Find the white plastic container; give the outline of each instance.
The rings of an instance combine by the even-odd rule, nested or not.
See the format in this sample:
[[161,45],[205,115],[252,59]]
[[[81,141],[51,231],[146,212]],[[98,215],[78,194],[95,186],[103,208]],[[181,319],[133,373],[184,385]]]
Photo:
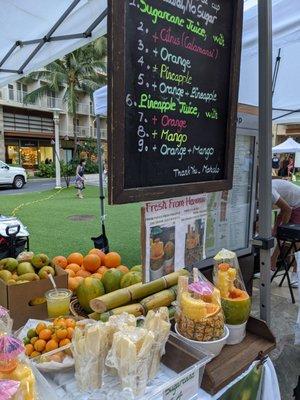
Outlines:
[[226,324],[227,327],[229,331],[229,336],[227,340],[227,344],[230,345],[235,345],[241,343],[244,339],[246,335],[246,328],[247,322],[244,323],[239,325],[232,325]]
[[214,341],[209,341],[205,342],[192,340],[184,337],[184,336],[180,334],[177,328],[177,322],[175,325],[175,330],[178,336],[185,341],[197,349],[205,351],[205,352],[210,354],[214,357],[218,356],[227,342],[227,341],[229,334],[229,330],[225,324],[224,329],[224,334],[222,338]]

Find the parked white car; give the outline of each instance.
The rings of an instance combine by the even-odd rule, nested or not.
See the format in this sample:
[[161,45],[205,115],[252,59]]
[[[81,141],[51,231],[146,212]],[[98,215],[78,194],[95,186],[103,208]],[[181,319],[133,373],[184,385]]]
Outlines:
[[21,167],[16,167],[10,166],[5,163],[1,161],[0,162],[0,185],[11,185],[15,188],[17,189],[21,189],[27,181],[27,175],[25,169]]

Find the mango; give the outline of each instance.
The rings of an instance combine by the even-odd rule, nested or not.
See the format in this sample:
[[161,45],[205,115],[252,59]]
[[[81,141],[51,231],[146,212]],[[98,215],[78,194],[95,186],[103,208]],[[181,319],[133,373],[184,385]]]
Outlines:
[[5,258],[0,261],[0,267],[4,267],[2,268],[11,272],[13,272],[17,269],[18,265],[18,261],[16,259],[12,258]]
[[4,282],[8,283],[7,282],[12,279],[12,273],[10,271],[6,270],[1,270],[0,273],[0,280],[1,278]]
[[49,265],[49,261],[50,261],[48,256],[44,254],[38,254],[33,256],[31,262],[34,267],[38,269],[39,269],[45,266]]
[[22,281],[30,281],[28,282],[35,281],[40,280],[40,279],[38,275],[34,273],[27,273],[22,275],[17,278],[17,282]]
[[22,275],[29,273],[35,273],[35,271],[31,263],[27,262],[20,262],[17,268],[17,272],[19,276]]
[[44,279],[48,278],[49,273],[50,274],[53,276],[55,275],[55,271],[53,267],[47,266],[43,267],[42,267],[38,273],[38,275],[40,279]]
[[24,262],[29,262],[31,261],[33,256],[34,256],[34,253],[33,252],[29,252],[25,251],[21,253],[17,256],[17,259],[19,263]]

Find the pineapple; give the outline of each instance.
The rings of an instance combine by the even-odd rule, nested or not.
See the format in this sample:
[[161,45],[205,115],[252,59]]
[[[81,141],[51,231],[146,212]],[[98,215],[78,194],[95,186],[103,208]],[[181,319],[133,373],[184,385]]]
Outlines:
[[220,304],[208,303],[199,298],[194,298],[190,292],[184,292],[181,296],[180,304],[181,308],[181,312],[177,320],[179,332],[185,337],[192,340],[201,341],[210,341],[220,339],[224,333],[224,318]]

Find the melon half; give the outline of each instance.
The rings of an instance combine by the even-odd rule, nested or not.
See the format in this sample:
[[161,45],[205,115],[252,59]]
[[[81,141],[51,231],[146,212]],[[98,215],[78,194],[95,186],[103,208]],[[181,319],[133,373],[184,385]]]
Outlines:
[[229,297],[225,298],[221,298],[221,302],[227,324],[234,325],[239,325],[245,323],[248,319],[250,314],[251,308],[251,299],[246,291],[234,288],[229,294]]

